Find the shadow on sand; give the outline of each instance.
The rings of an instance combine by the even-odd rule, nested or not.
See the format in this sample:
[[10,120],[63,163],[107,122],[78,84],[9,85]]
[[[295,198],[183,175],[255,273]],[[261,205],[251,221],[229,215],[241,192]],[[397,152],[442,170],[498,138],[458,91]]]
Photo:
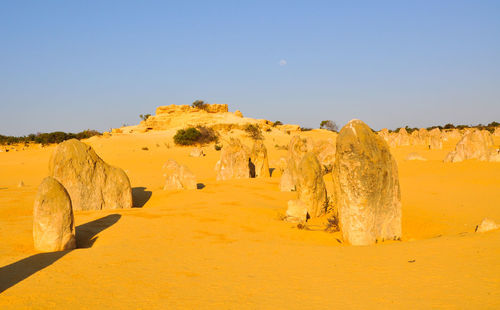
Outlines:
[[[49,266],[73,250],[64,251],[36,254],[6,266],[0,268],[0,293],[20,282],[37,272]],[[97,239],[97,234],[116,223],[122,216],[118,214],[112,214],[76,227],[76,232],[77,248],[90,248]]]
[[142,208],[152,196],[152,192],[144,190],[147,188],[143,187],[135,187],[133,188],[132,188],[133,208]]

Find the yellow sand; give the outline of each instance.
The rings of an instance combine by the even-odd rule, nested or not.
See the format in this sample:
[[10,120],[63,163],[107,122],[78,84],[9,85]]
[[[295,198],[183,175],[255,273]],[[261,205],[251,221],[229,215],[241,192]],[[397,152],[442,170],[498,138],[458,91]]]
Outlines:
[[[457,141],[446,142],[444,150],[429,151],[422,147],[400,147],[392,150],[398,162],[403,204],[403,241],[360,247],[347,246],[338,242],[339,234],[321,231],[326,218],[312,222],[309,230],[298,229],[292,224],[280,221],[289,200],[297,194],[279,192],[279,173],[275,172],[271,179],[251,179],[216,182],[214,168],[220,154],[211,146],[206,148],[207,157],[189,158],[190,148],[174,147],[170,132],[151,132],[142,134],[124,134],[86,140],[104,160],[127,171],[134,189],[135,204],[143,207],[125,210],[75,212],[77,239],[81,248],[68,252],[41,254],[34,251],[32,237],[32,208],[37,186],[47,173],[48,160],[54,147],[41,148],[35,145],[24,151],[0,153],[0,292],[0,309],[241,309],[347,309],[351,308],[456,309],[500,309],[500,231],[474,233],[475,226],[486,216],[500,223],[500,164],[472,161],[447,165],[441,161]],[[189,167],[204,185],[204,189],[185,191],[163,191],[162,165],[170,157]],[[265,135],[271,164],[287,152],[274,147],[287,144],[291,136],[274,131]],[[329,132],[316,130],[304,134],[315,139],[333,137]],[[417,151],[429,161],[405,161],[407,154]],[[327,187],[332,188],[331,176],[326,175]],[[21,179],[27,186],[17,188]]]

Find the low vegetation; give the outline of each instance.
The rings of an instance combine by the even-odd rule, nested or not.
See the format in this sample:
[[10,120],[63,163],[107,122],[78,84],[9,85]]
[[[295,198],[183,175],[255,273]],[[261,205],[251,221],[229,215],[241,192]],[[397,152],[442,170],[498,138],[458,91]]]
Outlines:
[[[456,129],[461,130],[469,128],[473,128],[481,130],[485,130],[489,131],[493,133],[497,127],[500,127],[500,123],[493,121],[495,122],[492,122],[487,125],[480,124],[476,125],[456,125],[449,123],[443,126],[439,125],[432,126],[425,128],[429,131],[433,129],[438,128],[441,130],[449,130]],[[408,133],[412,133],[413,131],[417,131],[420,129],[418,128],[412,128],[408,126],[403,127],[405,128]],[[401,128],[398,128],[394,130],[389,130],[389,132],[399,132]]]
[[56,143],[60,143],[66,140],[72,139],[74,138],[80,140],[89,138],[97,135],[101,135],[101,133],[95,130],[90,129],[77,133],[68,133],[60,131],[48,133],[42,133],[32,134],[25,136],[6,136],[0,135],[0,145],[3,145],[36,143],[44,145]]
[[192,107],[197,108],[202,110],[206,110],[208,108],[208,104],[206,103],[202,100],[198,100],[194,101],[191,105]]
[[213,129],[200,126],[196,128],[192,127],[186,129],[182,129],[178,130],[176,134],[173,138],[175,144],[184,146],[191,145],[200,144],[205,144],[213,142],[218,142],[218,135]]
[[259,126],[257,125],[252,124],[248,124],[244,129],[245,131],[251,139],[256,140],[263,140],[263,136]]
[[145,121],[152,115],[150,114],[140,114],[139,117],[144,121]]
[[336,123],[331,120],[323,120],[322,122],[321,120],[320,127],[322,129],[324,129],[335,132],[338,132],[338,127]]

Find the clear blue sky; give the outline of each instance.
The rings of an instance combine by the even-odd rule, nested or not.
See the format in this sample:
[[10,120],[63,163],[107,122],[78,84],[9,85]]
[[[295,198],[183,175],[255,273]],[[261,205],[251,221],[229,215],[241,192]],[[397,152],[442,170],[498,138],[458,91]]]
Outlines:
[[18,135],[59,130],[78,131],[88,128],[102,130],[140,122],[139,114],[153,113],[158,105],[189,104],[198,98],[213,103],[227,103],[232,111],[239,109],[246,116],[299,124],[306,127],[317,127],[322,119],[331,119],[342,125],[352,118],[362,119],[374,128],[408,126],[417,127],[448,123],[473,124],[500,121],[500,1],[187,1],[0,1],[0,134]]

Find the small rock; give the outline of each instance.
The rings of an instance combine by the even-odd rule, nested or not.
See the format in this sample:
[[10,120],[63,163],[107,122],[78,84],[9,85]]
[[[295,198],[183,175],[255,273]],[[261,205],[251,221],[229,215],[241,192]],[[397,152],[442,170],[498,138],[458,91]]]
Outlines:
[[288,201],[288,208],[286,212],[286,214],[285,221],[293,223],[305,223],[308,217],[307,207],[305,203],[300,200],[296,199],[298,200],[292,200]]
[[488,218],[484,218],[480,224],[476,227],[476,232],[485,232],[498,229],[500,226],[497,224],[492,220]]
[[406,160],[414,160],[425,161],[428,160],[419,154],[415,152],[414,152],[407,154]]
[[186,166],[180,165],[174,160],[170,159],[163,167],[164,172],[165,170],[166,181],[163,189],[166,190],[189,189],[197,189],[197,184],[195,175],[189,170]]
[[192,157],[201,157],[205,156],[205,154],[203,150],[204,149],[199,148],[195,148],[191,150],[190,155]]

